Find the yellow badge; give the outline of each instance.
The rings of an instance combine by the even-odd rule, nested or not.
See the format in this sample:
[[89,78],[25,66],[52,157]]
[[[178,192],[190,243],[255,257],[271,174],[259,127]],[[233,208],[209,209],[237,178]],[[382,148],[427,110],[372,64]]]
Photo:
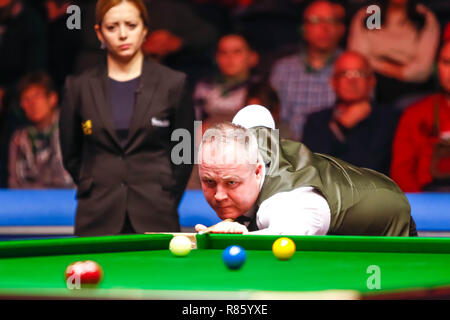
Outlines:
[[80,125],[82,125],[83,133],[86,135],[91,135],[92,133],[92,124],[91,120],[88,120],[84,122]]

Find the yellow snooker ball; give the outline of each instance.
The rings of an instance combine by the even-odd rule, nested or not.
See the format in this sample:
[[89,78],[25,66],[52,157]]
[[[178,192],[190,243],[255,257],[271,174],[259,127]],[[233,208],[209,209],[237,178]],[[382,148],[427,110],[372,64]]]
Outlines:
[[296,248],[295,244],[291,239],[284,237],[278,239],[273,243],[272,250],[275,256],[280,260],[288,260],[292,257],[295,252]]
[[174,236],[171,240],[169,246],[169,250],[176,256],[180,256],[180,257],[188,255],[190,252],[192,247],[191,241],[188,237],[180,235],[176,236]]

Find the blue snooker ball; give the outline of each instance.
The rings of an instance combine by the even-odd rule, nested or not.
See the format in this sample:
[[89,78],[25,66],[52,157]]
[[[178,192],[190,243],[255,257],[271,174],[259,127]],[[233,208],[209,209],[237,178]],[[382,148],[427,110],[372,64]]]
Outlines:
[[225,264],[229,269],[235,270],[241,268],[244,263],[246,259],[246,254],[245,250],[241,247],[237,245],[233,245],[228,247],[223,251],[223,253],[222,257]]

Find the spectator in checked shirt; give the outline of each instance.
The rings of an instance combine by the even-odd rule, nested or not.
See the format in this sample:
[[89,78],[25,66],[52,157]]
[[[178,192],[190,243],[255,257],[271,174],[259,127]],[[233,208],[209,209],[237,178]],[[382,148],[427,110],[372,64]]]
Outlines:
[[274,65],[270,78],[271,84],[278,94],[281,102],[281,122],[287,124],[290,129],[290,138],[300,140],[302,136],[303,127],[308,114],[327,108],[335,103],[335,94],[330,84],[330,78],[332,74],[334,62],[341,52],[339,48],[339,43],[345,32],[345,27],[343,23],[343,7],[326,1],[315,1],[304,10],[302,29],[305,46],[299,53],[282,58]]
[[9,157],[9,187],[17,189],[67,188],[75,188],[70,176],[63,168],[59,142],[58,125],[58,97],[51,79],[46,73],[39,72],[26,75],[19,83],[18,88],[21,106],[31,124],[24,128],[16,130],[10,142]]

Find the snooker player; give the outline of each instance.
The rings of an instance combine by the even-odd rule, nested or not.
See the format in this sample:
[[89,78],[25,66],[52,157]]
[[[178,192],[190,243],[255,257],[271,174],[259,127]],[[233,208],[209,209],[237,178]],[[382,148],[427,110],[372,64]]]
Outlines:
[[304,235],[361,235],[384,236],[417,236],[415,224],[410,214],[410,206],[404,194],[392,180],[380,173],[369,169],[357,167],[330,156],[311,152],[302,143],[279,138],[273,119],[266,108],[256,105],[250,105],[238,112],[231,123],[222,123],[209,128],[203,136],[199,151],[199,173],[203,192],[207,201],[223,221],[210,228],[199,224],[195,226],[196,232],[233,233]]

